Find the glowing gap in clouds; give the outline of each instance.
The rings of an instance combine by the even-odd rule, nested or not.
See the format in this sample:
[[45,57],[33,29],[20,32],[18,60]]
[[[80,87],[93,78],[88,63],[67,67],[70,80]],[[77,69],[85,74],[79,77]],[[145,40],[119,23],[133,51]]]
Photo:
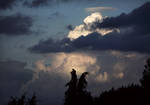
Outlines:
[[[100,70],[100,66],[97,64],[97,60],[96,57],[93,57],[83,53],[58,53],[54,54],[50,54],[49,57],[44,58],[46,59],[38,60],[35,64],[37,69],[40,70],[47,71],[51,72],[52,71],[61,73],[70,75],[70,72],[72,69],[73,68],[77,70],[77,72],[79,75],[84,72],[89,72],[89,73],[94,75],[95,74]],[[53,61],[48,63],[50,63],[49,65],[45,65],[45,61],[48,59],[51,60],[50,58],[54,59],[52,60]]]

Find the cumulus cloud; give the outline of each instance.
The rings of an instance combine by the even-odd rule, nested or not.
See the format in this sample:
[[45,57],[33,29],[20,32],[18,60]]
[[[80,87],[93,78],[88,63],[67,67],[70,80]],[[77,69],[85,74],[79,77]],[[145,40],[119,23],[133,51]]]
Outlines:
[[[45,58],[47,59],[38,60],[35,64],[37,69],[40,70],[53,72],[57,72],[65,74],[70,75],[70,72],[72,68],[76,69],[78,74],[80,74],[84,72],[89,72],[89,73],[94,75],[95,74],[100,70],[100,66],[97,63],[97,61],[95,57],[89,56],[88,55],[84,53],[79,53],[76,52],[72,53],[61,53],[53,54],[49,54],[49,57]],[[47,61],[50,56],[52,60],[53,61]],[[47,63],[49,64],[46,64]]]
[[[130,83],[138,83],[143,71],[144,60],[149,56],[147,55],[146,55],[138,53],[122,52],[116,51],[87,51],[85,52],[81,51],[83,52],[59,53],[52,53],[44,54],[44,55],[41,59],[37,59],[34,63],[33,67],[35,70],[34,78],[30,82],[27,86],[26,89],[27,87],[28,92],[32,91],[36,92],[39,97],[41,101],[40,104],[51,104],[56,105],[61,104],[64,96],[65,88],[65,83],[67,83],[70,79],[70,73],[72,69],[73,68],[77,70],[78,78],[81,74],[81,73],[86,71],[89,72],[89,76],[87,77],[88,81],[88,88],[92,93],[96,94],[112,87],[117,87],[122,85],[126,85]],[[128,57],[130,54],[135,56]],[[48,100],[48,99],[52,99],[53,100]]]
[[119,28],[120,30],[120,32],[119,33],[115,32],[109,33],[102,37],[98,34],[100,33],[92,33],[89,35],[84,37],[80,37],[74,41],[75,46],[77,46],[77,48],[83,49],[91,47],[90,48],[90,49],[95,50],[111,50],[116,49],[114,50],[129,51],[134,51],[144,53],[149,53],[150,51],[149,43],[150,37],[150,32],[148,28],[149,26],[149,18],[150,2],[148,2],[146,3],[140,7],[133,10],[131,13],[127,14],[121,14],[120,16],[114,17],[108,17],[102,20],[104,21],[100,22],[96,22],[95,27],[93,25],[93,28],[94,30],[98,28],[100,29],[103,28]]
[[[132,56],[133,57],[127,57],[127,55],[133,54],[129,52],[121,52],[115,51],[119,53],[119,57],[115,55],[114,55],[109,51],[102,51],[96,52],[98,51],[94,52],[82,52],[62,53],[50,53],[45,55],[44,58],[40,59],[35,62],[35,70],[39,73],[35,74],[37,75],[36,80],[35,78],[29,86],[28,84],[29,87],[37,82],[39,86],[40,83],[41,85],[40,81],[44,80],[44,81],[48,81],[48,77],[46,77],[47,79],[44,79],[44,76],[42,80],[41,80],[41,75],[45,74],[50,75],[54,74],[51,77],[51,81],[55,81],[52,78],[62,78],[63,81],[69,81],[70,77],[70,72],[73,68],[77,70],[78,77],[79,76],[84,72],[89,72],[88,80],[89,82],[89,86],[88,88],[93,90],[93,89],[97,88],[104,89],[114,86],[119,86],[123,84],[136,83],[138,83],[143,71],[144,59],[148,57],[146,56],[141,54],[135,53],[136,57]],[[55,86],[55,84],[50,86],[47,84],[49,88]]]
[[101,22],[103,21],[103,18],[101,14],[102,13],[96,12],[94,13],[93,13],[89,16],[87,16],[84,20],[84,22],[86,25],[91,24],[94,22],[98,22],[96,21]]
[[[34,78],[33,76],[32,80],[27,83],[25,88],[30,92],[31,91],[32,93],[32,91],[36,92],[42,101],[40,104],[52,104],[56,105],[57,104],[61,104],[63,99],[63,95],[65,90],[65,85],[68,80],[69,82],[70,77],[70,73],[73,67],[77,72],[78,76],[79,76],[84,72],[89,72],[89,76],[90,75],[88,79],[89,81],[91,80],[99,83],[103,83],[107,82],[108,78],[108,76],[107,72],[100,72],[101,69],[100,62],[98,62],[96,56],[88,54],[89,53],[76,52],[72,52],[74,53],[50,53],[45,55],[44,58],[37,60],[34,65],[35,71]],[[52,99],[51,101],[46,99],[48,98]],[[40,89],[40,94],[39,92]]]
[[102,22],[104,18],[101,14],[102,13],[96,12],[94,13],[93,13],[89,16],[88,16],[83,20],[83,24],[80,25],[75,27],[74,30],[70,31],[68,35],[68,38],[72,39],[71,40],[79,38],[81,36],[86,36],[94,32],[100,33],[101,35],[105,35],[111,32],[113,32],[113,29],[104,28],[98,29],[100,28],[96,28],[93,30],[94,29],[91,30],[92,25],[96,22],[100,22],[101,23]]
[[108,7],[91,7],[89,8],[85,8],[85,11],[90,12],[95,12],[108,11],[116,10],[116,8]]
[[[127,51],[145,53],[150,53],[150,48],[149,43],[150,45],[150,41],[149,21],[150,23],[149,18],[150,2],[149,2],[134,10],[130,13],[126,15],[127,14],[121,14],[120,16],[111,18],[103,18],[100,13],[94,13],[89,16],[85,18],[83,24],[80,25],[75,27],[74,30],[71,30],[68,35],[68,38],[64,38],[63,40],[56,41],[49,39],[48,40],[39,42],[38,44],[30,48],[30,51],[37,53],[59,52],[70,52],[82,50],[90,50],[94,51],[103,50],[115,50],[129,52]],[[119,27],[119,32],[118,30]],[[129,57],[132,55],[128,56]]]
[[[42,71],[47,72],[53,73],[57,73],[63,77],[69,76],[70,74],[71,69],[73,68],[77,70],[78,75],[82,75],[80,74],[84,72],[89,72],[90,74],[90,79],[93,81],[102,82],[100,83],[111,81],[111,79],[119,79],[126,78],[126,75],[130,75],[125,72],[129,70],[128,66],[130,67],[135,59],[138,58],[136,59],[146,58],[137,53],[134,53],[134,54],[135,56],[128,57],[128,55],[133,54],[133,53],[127,52],[112,51],[111,53],[110,50],[108,54],[108,52],[81,52],[63,53],[50,53],[48,54],[43,58],[35,62],[35,67],[38,72]],[[106,61],[109,59],[113,61],[103,63],[103,67],[101,67],[101,63],[107,58],[102,56],[107,56],[108,58]],[[118,58],[118,54],[112,55],[112,52],[116,52],[119,53],[119,57]],[[129,62],[126,62],[127,61]],[[142,68],[142,65],[141,66]]]
[[1,22],[0,27],[0,35],[16,36],[17,35],[27,35],[31,33],[32,32],[30,28],[31,28],[32,24],[33,21],[31,17],[22,15],[20,14],[14,14],[16,15],[4,16],[0,16],[0,24]]
[[0,61],[0,94],[1,92],[0,96],[0,100],[1,104],[7,104],[8,100],[10,97],[11,96],[17,95],[19,94],[22,87],[22,86],[30,80],[31,80],[33,75],[33,71],[29,69],[25,69],[26,63],[21,62],[17,61]]

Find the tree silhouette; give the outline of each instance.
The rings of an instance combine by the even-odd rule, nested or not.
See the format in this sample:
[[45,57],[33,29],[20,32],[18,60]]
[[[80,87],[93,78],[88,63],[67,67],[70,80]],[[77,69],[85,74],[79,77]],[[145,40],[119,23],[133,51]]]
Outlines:
[[79,79],[77,86],[77,95],[78,103],[76,104],[81,105],[92,105],[93,101],[92,103],[93,100],[90,91],[89,93],[86,89],[87,86],[86,75],[88,75],[88,72],[83,72],[85,73],[82,73],[81,77]]
[[95,98],[94,105],[112,105],[110,104],[115,105],[150,105],[149,96],[150,98],[150,60],[149,58],[146,62],[145,69],[143,73],[143,76],[141,80],[140,81],[142,85],[142,86],[134,84],[129,85],[127,86],[123,86],[120,88],[116,89],[112,89],[108,91],[103,92],[100,96]]
[[146,89],[150,90],[150,57],[149,60],[148,58],[146,62],[147,64],[146,63],[145,67],[143,74],[143,77],[140,81],[143,87]]
[[89,73],[87,72],[82,73],[81,77],[80,77],[78,81],[77,77],[76,72],[73,68],[71,74],[71,80],[65,85],[68,86],[68,89],[65,93],[65,100],[64,105],[77,105],[81,104],[86,105],[90,105],[92,101],[92,98],[90,93],[86,91],[87,82],[86,79],[86,75]]
[[12,97],[11,96],[10,102],[9,100],[8,105],[17,105],[17,102],[16,98]]
[[25,105],[26,98],[25,95],[26,94],[22,95],[20,99],[19,98],[17,102],[18,104],[19,105]]
[[27,101],[25,94],[24,94],[20,97],[22,98],[12,97],[11,96],[10,102],[9,100],[8,105],[36,105],[37,101],[36,99],[36,95],[34,94],[31,98],[30,100],[30,97]]
[[87,74],[88,76],[88,72],[84,72],[84,74],[83,72],[79,80],[77,87],[78,92],[81,92],[86,91],[85,88],[86,90],[87,82],[85,78]]
[[36,105],[37,101],[35,93],[30,100],[29,98],[28,101],[28,105]]
[[68,89],[65,93],[65,101],[64,105],[77,105],[75,104],[76,102],[76,88],[78,79],[77,78],[76,72],[73,68],[71,74],[71,79],[66,85],[67,88],[68,86]]

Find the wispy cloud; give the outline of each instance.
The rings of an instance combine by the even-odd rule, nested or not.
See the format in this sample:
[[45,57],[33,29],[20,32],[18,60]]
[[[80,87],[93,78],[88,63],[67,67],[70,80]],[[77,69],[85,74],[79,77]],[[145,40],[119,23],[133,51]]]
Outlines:
[[108,11],[116,10],[116,8],[110,7],[91,7],[89,8],[85,8],[85,11],[88,12],[95,12]]

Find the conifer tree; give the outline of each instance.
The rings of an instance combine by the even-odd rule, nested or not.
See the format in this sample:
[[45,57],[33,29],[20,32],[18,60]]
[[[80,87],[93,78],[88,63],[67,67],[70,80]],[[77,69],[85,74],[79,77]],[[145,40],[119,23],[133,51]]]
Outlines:
[[145,67],[143,74],[143,76],[141,80],[140,81],[143,87],[147,89],[150,89],[150,58],[148,59],[147,59]]

